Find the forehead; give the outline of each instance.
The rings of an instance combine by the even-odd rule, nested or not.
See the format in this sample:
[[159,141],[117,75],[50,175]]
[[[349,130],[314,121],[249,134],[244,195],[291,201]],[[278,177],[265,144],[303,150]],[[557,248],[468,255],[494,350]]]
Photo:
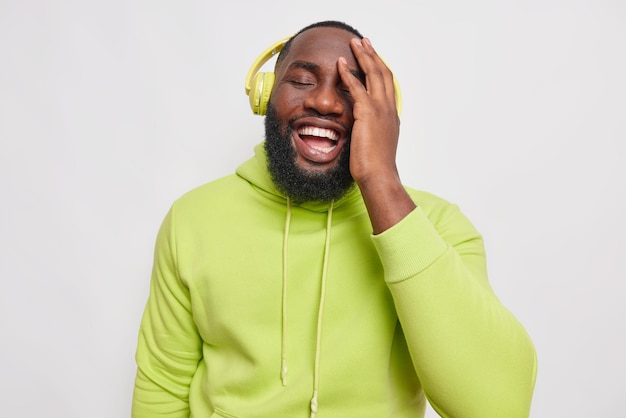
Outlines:
[[316,63],[322,65],[327,64],[336,65],[337,59],[342,56],[346,58],[349,64],[356,65],[356,61],[350,48],[349,41],[357,36],[352,33],[343,29],[331,27],[318,27],[306,31],[297,36],[293,41],[288,53],[283,63],[287,67],[291,63],[295,61],[304,61]]

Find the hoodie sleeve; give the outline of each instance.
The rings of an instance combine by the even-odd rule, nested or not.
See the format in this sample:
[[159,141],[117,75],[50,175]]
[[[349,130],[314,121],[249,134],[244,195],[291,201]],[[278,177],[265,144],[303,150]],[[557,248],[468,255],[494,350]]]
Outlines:
[[391,292],[417,375],[432,406],[442,417],[482,418],[487,417],[528,417],[536,375],[536,355],[534,347],[524,328],[496,297],[488,282],[482,237],[455,206],[446,204],[428,214],[419,206],[399,223],[373,238],[384,268],[386,281]]
[[189,417],[189,387],[201,356],[201,340],[192,317],[189,289],[178,274],[175,233],[174,210],[173,207],[166,217],[157,236],[149,296],[141,323],[136,355],[137,369],[132,406],[132,418],[177,417]]

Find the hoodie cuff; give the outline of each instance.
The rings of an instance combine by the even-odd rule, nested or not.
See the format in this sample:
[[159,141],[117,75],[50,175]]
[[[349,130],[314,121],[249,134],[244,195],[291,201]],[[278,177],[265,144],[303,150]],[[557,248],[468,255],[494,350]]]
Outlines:
[[448,245],[441,237],[421,208],[417,207],[396,225],[377,235],[372,235],[372,239],[381,261],[384,269],[386,282],[393,283],[404,280],[419,274],[444,254],[447,249]]

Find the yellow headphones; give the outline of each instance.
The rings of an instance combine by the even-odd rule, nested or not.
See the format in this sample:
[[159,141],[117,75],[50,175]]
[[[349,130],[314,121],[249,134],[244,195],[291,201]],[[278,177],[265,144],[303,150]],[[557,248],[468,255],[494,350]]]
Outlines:
[[[245,81],[245,91],[249,98],[250,105],[253,113],[259,115],[265,115],[270,97],[275,78],[274,72],[259,72],[262,66],[281,51],[286,43],[292,37],[290,36],[277,42],[268,48],[254,61],[247,74]],[[396,79],[394,76],[394,83],[396,104],[398,115],[401,112],[402,104],[400,89]]]

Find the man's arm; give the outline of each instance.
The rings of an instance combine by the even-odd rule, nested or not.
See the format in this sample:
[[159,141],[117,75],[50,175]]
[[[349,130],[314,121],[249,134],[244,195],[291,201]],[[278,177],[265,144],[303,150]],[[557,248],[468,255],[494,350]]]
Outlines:
[[482,238],[455,205],[441,203],[439,207],[432,208],[429,201],[429,214],[420,206],[393,227],[373,238],[385,271],[385,280],[392,295],[417,375],[433,408],[443,417],[462,417],[471,418],[494,417],[521,418],[528,417],[536,375],[536,354],[531,340],[523,327],[498,299],[488,283],[485,256]]
[[152,418],[156,417],[181,418],[189,418],[189,387],[201,356],[201,341],[192,317],[189,289],[178,274],[174,218],[173,208],[163,222],[157,238],[149,297],[141,323],[136,358],[138,366],[133,397],[132,410],[132,418]]
[[354,125],[352,133],[350,170],[363,195],[373,229],[373,239],[384,267],[385,275],[410,352],[416,372],[432,405],[442,417],[528,417],[536,373],[536,354],[532,343],[523,327],[499,301],[488,283],[482,238],[456,207],[445,202],[439,202],[434,210],[428,201],[429,214],[407,192],[400,181],[396,166],[396,152],[399,133],[399,121],[395,105],[393,75],[376,53],[368,40],[352,40],[352,49],[366,77],[365,86],[353,76],[343,59],[338,64],[343,82],[347,85],[354,100]]
[[354,100],[353,116],[354,122],[351,138],[350,172],[362,193],[372,225],[374,234],[382,232],[397,223],[415,208],[415,204],[406,192],[400,180],[396,164],[396,153],[400,124],[395,98],[395,89],[392,73],[376,53],[368,39],[359,40],[355,38],[350,45],[362,70],[365,74],[365,86],[352,74],[344,59],[339,59],[339,71]]

